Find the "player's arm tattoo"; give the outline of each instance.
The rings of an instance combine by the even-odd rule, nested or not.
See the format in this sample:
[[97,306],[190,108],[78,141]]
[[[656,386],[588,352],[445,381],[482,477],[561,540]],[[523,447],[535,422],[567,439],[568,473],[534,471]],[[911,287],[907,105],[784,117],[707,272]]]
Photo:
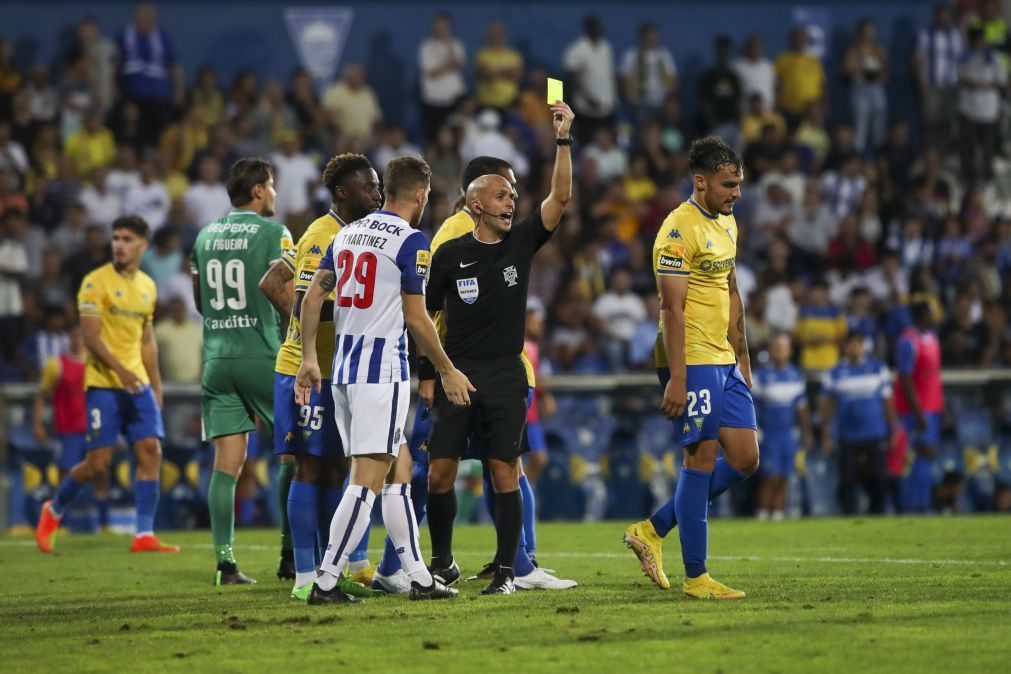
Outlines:
[[737,334],[732,336],[737,338],[732,340],[733,346],[738,356],[748,356],[749,352],[746,335],[744,303],[739,290],[735,270],[731,270],[728,280],[729,290],[732,305],[736,299],[738,309],[735,326],[734,327]]
[[336,283],[336,273],[330,270],[317,269],[315,273],[315,280],[320,286],[323,291],[327,294],[334,290]]

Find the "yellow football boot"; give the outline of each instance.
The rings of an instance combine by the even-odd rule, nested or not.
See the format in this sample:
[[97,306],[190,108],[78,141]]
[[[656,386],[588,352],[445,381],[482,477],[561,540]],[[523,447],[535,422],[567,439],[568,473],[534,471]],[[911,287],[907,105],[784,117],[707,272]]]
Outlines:
[[731,588],[711,578],[708,573],[703,573],[702,575],[691,579],[686,578],[683,584],[683,591],[687,596],[698,599],[712,599],[721,600],[742,599],[746,597],[746,593]]
[[662,556],[662,544],[663,540],[656,532],[649,519],[629,525],[626,529],[623,540],[634,553],[638,559],[644,574],[658,587],[665,590],[670,589],[670,583],[663,569]]

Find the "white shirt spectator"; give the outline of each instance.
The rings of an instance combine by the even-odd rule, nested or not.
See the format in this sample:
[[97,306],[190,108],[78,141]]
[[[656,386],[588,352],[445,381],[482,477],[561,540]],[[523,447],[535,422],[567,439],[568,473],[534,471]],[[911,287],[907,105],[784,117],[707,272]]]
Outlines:
[[439,107],[446,107],[453,104],[466,93],[466,85],[460,68],[452,69],[433,76],[429,72],[441,68],[454,57],[460,63],[465,62],[465,51],[462,43],[456,39],[443,40],[428,38],[421,43],[419,50],[419,60],[421,71],[421,100],[426,104]]
[[955,27],[940,29],[929,27],[921,30],[918,37],[915,56],[918,62],[925,81],[929,87],[939,89],[956,87],[958,83],[958,66],[963,50],[963,41],[959,30]]
[[190,215],[193,222],[201,227],[222,217],[230,210],[231,204],[225,185],[221,183],[209,184],[205,182],[199,182],[191,185],[184,194],[184,201],[187,211]]
[[958,105],[959,113],[971,121],[984,124],[998,122],[1000,115],[1001,97],[1000,88],[1007,85],[1008,78],[1003,61],[995,51],[988,49],[965,53],[959,68],[959,76],[965,82],[977,86],[960,86]]
[[[577,113],[597,118],[609,116],[613,111],[617,101],[613,51],[607,40],[600,38],[594,42],[584,35],[566,49],[564,56],[564,64],[567,71],[578,75],[579,83],[573,96],[573,106]],[[591,98],[596,101],[597,105],[591,104]]]
[[85,219],[88,224],[96,224],[111,228],[111,223],[123,213],[123,200],[120,195],[111,191],[107,188],[101,192],[92,185],[88,185],[81,192],[79,199],[85,210]]
[[787,235],[791,244],[805,251],[819,255],[826,255],[830,240],[836,235],[838,228],[838,218],[825,206],[820,204],[812,209],[801,206],[796,208],[788,229]]
[[643,321],[647,315],[646,307],[642,299],[632,292],[617,293],[611,290],[596,298],[592,310],[593,314],[605,327],[606,333],[610,338],[624,342],[629,342],[639,323]]
[[607,182],[623,177],[627,170],[628,162],[626,153],[615,144],[607,148],[603,148],[592,142],[584,151],[584,156],[592,158],[596,165],[600,181]]
[[412,156],[421,157],[421,149],[417,146],[405,140],[404,142],[395,146],[387,143],[378,146],[372,153],[372,162],[376,171],[381,175],[390,161],[399,156]]
[[125,202],[127,194],[133,188],[140,185],[141,182],[139,174],[136,170],[130,171],[126,171],[112,167],[109,171],[106,181],[106,190],[119,198],[121,205]]
[[748,101],[755,93],[761,96],[765,110],[775,110],[775,97],[776,79],[774,63],[765,56],[754,60],[743,57],[732,62],[732,68],[738,77],[743,89],[741,101]]
[[772,286],[766,293],[766,307],[764,317],[766,323],[776,330],[788,332],[792,332],[796,324],[798,313],[798,308],[795,302],[789,284],[782,283]]
[[478,116],[477,127],[462,143],[460,152],[461,159],[464,164],[479,156],[489,156],[503,159],[511,164],[516,175],[521,177],[527,175],[529,168],[528,160],[524,154],[518,150],[510,139],[498,130],[500,118],[498,113],[492,110],[485,110]]
[[127,192],[123,207],[125,213],[139,215],[149,224],[152,233],[164,226],[171,204],[171,200],[164,182],[156,180],[146,184],[139,182]]
[[10,171],[20,176],[24,175],[28,168],[28,159],[24,147],[18,142],[14,140],[9,140],[0,146],[0,170],[5,170]]
[[27,251],[23,242],[8,238],[0,241],[0,317],[4,318],[17,317],[23,315],[24,309],[20,280],[12,277],[7,274],[23,274],[27,273],[29,266]]
[[645,49],[634,45],[626,51],[622,59],[621,74],[626,80],[638,83],[636,89],[640,92],[638,103],[660,107],[668,92],[667,81],[677,75],[676,64],[670,51],[664,47]]
[[906,270],[901,267],[897,267],[893,270],[887,272],[881,264],[866,271],[861,285],[867,288],[874,299],[880,302],[890,301],[895,298],[902,298],[908,296],[908,278]]
[[166,303],[176,298],[182,299],[187,307],[187,314],[191,320],[202,321],[202,316],[197,309],[193,298],[192,285],[192,279],[188,268],[171,276],[159,289],[159,302]]
[[837,171],[829,171],[822,178],[822,191],[824,200],[834,214],[840,218],[856,211],[862,199],[866,186],[866,180],[863,175],[847,176]]
[[307,211],[310,207],[309,186],[319,178],[319,169],[310,156],[304,153],[299,152],[289,156],[279,153],[272,155],[270,160],[276,172],[275,176],[277,196],[275,204],[276,219],[284,223],[289,214]]

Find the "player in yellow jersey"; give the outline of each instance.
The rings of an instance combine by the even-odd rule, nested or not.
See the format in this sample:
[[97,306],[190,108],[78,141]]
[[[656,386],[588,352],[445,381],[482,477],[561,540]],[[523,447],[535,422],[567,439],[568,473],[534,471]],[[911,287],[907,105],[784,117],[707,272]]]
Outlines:
[[[427,450],[427,443],[431,430],[429,407],[435,396],[435,368],[422,357],[419,361],[419,398],[416,409],[414,426],[409,445],[414,463],[414,477],[412,481],[412,500],[419,523],[423,520],[427,511],[429,458]],[[517,572],[517,585],[527,589],[567,589],[576,585],[571,581],[561,581],[536,566],[536,507],[534,491],[520,464],[521,473],[519,483],[523,501],[524,521],[515,568]],[[462,197],[457,203],[458,211],[444,221],[433,237],[430,246],[432,256],[443,243],[474,233],[480,213],[474,213]],[[506,179],[515,191],[516,178],[511,165],[503,159],[486,156],[479,156],[470,161],[462,173],[461,196],[474,181],[484,175],[499,175]],[[482,459],[485,505],[494,520],[494,491],[481,440],[482,433],[471,433],[464,458]],[[496,567],[491,561],[467,580],[491,579],[494,575]],[[522,359],[531,393],[536,383],[533,367],[524,352]],[[441,339],[445,337],[445,329],[439,313],[434,315]],[[460,573],[458,569],[442,570],[451,575]],[[396,559],[395,555],[384,554],[384,561],[391,558]],[[382,563],[379,572],[387,571]]]
[[158,502],[161,461],[161,440],[164,436],[161,412],[162,390],[152,323],[156,302],[156,288],[153,280],[139,269],[141,259],[148,246],[149,226],[140,216],[124,216],[114,221],[112,243],[113,261],[89,273],[83,280],[78,297],[78,305],[87,353],[85,380],[87,417],[86,458],[71,469],[52,500],[45,503],[36,532],[36,541],[42,552],[50,552],[64,510],[84,484],[110,468],[114,446],[121,434],[133,448],[137,461],[134,489],[136,505],[136,533],[131,548],[132,552],[176,552],[180,548],[162,544],[152,531]]
[[[710,578],[706,568],[708,529],[708,502],[757,471],[759,457],[755,408],[751,393],[751,368],[745,333],[744,305],[736,282],[735,263],[738,232],[732,209],[741,192],[743,173],[741,157],[719,137],[711,136],[694,141],[689,150],[689,163],[693,178],[693,196],[669,215],[658,232],[652,255],[661,304],[661,325],[656,347],[656,364],[663,391],[662,411],[673,421],[675,437],[684,451],[684,460],[675,495],[649,519],[629,526],[623,538],[639,559],[643,572],[663,590],[671,587],[662,566],[662,540],[676,525],[679,529],[685,573],[684,594],[699,599],[742,599],[745,595]],[[726,458],[716,458],[720,444]]]
[[[294,255],[283,257],[268,274],[283,280],[286,275],[294,280],[295,295],[285,340],[278,353],[275,365],[274,410],[274,452],[282,456],[295,456],[295,470],[286,505],[293,549],[294,579],[293,597],[304,602],[316,577],[315,557],[322,558],[328,541],[330,521],[342,496],[348,464],[341,448],[335,420],[332,393],[329,384],[321,386],[307,405],[296,405],[294,393],[295,376],[302,362],[302,347],[299,323],[302,299],[326,250],[342,227],[375,211],[382,204],[378,177],[369,160],[361,154],[345,153],[333,157],[324,169],[322,179],[332,198],[331,210],[311,224],[300,238]],[[324,379],[329,380],[334,348],[333,293],[321,312],[317,355]],[[368,534],[350,559],[349,569],[354,579],[371,585],[372,575],[367,556]],[[349,585],[344,591],[350,594],[361,594]],[[263,285],[269,286],[273,283],[265,277]]]

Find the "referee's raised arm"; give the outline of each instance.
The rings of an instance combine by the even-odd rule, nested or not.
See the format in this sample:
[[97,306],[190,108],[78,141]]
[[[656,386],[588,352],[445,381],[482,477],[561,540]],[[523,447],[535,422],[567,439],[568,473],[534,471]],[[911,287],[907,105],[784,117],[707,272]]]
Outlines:
[[551,191],[541,205],[541,218],[545,229],[551,231],[555,230],[572,195],[572,139],[570,135],[571,126],[574,119],[574,114],[568,105],[560,100],[550,107],[553,114],[553,124],[556,135],[556,156],[551,183]]

